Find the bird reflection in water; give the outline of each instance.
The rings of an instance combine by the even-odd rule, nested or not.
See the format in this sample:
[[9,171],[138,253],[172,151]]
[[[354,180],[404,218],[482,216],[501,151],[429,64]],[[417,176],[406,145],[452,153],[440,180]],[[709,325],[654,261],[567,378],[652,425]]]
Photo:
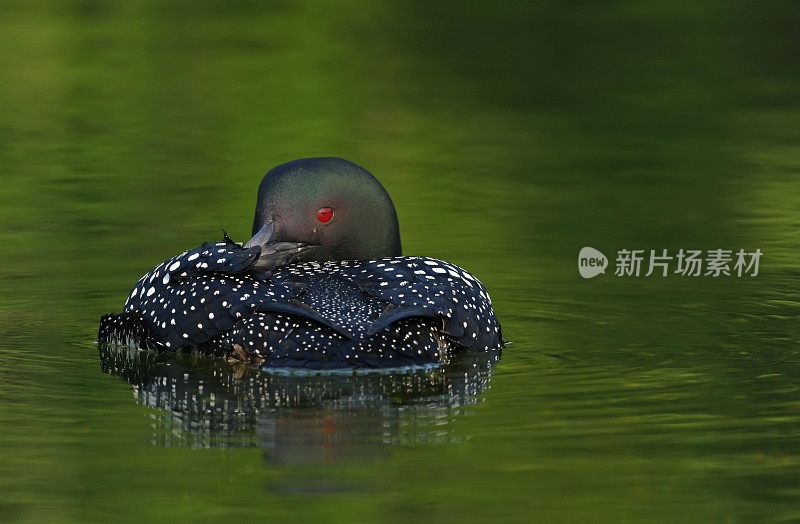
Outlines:
[[132,385],[137,403],[160,411],[152,416],[152,444],[159,446],[204,447],[262,447],[265,461],[277,464],[325,464],[379,459],[393,446],[458,440],[447,427],[454,418],[479,401],[481,393],[488,387],[493,367],[501,352],[461,354],[448,364],[430,368],[388,372],[347,372],[303,375],[268,372],[245,365],[233,365],[219,358],[177,353],[142,351],[112,346],[100,346],[100,358],[103,371],[120,376]]

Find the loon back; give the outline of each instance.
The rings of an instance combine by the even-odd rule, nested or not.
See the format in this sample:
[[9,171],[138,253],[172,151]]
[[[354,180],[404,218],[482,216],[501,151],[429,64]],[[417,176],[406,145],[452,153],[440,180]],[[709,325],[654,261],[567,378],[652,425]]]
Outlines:
[[122,314],[105,316],[101,321],[99,341],[145,348],[172,349],[187,347],[220,354],[231,354],[266,367],[313,368],[317,369],[351,367],[374,368],[446,362],[453,350],[488,351],[502,346],[501,330],[485,288],[474,276],[453,264],[424,257],[390,257],[376,260],[308,262],[279,267],[266,278],[254,271],[260,254],[260,247],[245,248],[227,239],[220,243],[210,243],[167,260],[142,277],[130,294]]

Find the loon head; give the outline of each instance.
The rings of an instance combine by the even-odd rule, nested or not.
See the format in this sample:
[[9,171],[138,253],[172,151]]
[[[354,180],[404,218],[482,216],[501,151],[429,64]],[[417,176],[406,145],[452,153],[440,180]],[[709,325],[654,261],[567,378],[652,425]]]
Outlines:
[[259,187],[253,229],[253,237],[245,247],[261,245],[265,268],[270,266],[270,257],[292,252],[291,260],[303,261],[358,260],[397,256],[402,253],[397,216],[392,201],[384,188],[372,174],[354,163],[339,158],[327,157],[294,160],[271,169],[263,178]]

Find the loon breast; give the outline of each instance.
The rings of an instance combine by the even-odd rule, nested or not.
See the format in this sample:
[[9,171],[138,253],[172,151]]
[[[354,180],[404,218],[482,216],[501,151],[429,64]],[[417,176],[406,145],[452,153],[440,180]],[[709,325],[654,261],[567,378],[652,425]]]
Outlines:
[[207,244],[167,260],[142,277],[131,292],[121,315],[107,315],[101,319],[99,342],[172,350],[188,348],[221,354],[235,354],[266,367],[336,368],[351,367],[375,368],[446,362],[453,351],[489,351],[502,346],[501,330],[485,288],[472,274],[448,262],[422,257],[395,257],[363,261],[308,262],[285,266],[265,276],[252,270],[260,248],[246,248],[229,241]]

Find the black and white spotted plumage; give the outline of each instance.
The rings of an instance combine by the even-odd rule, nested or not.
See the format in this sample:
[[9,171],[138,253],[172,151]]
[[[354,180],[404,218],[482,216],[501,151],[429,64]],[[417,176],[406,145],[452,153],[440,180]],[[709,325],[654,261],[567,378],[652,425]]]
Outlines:
[[171,350],[191,347],[220,354],[243,353],[264,367],[315,368],[375,368],[446,362],[453,350],[488,351],[502,346],[501,330],[485,288],[475,277],[453,264],[424,257],[394,257],[364,261],[333,261],[290,264],[265,275],[253,270],[261,248],[245,248],[227,239],[223,242],[209,243],[171,258],[141,278],[129,296],[121,315],[106,315],[101,321],[99,336],[101,342]]

